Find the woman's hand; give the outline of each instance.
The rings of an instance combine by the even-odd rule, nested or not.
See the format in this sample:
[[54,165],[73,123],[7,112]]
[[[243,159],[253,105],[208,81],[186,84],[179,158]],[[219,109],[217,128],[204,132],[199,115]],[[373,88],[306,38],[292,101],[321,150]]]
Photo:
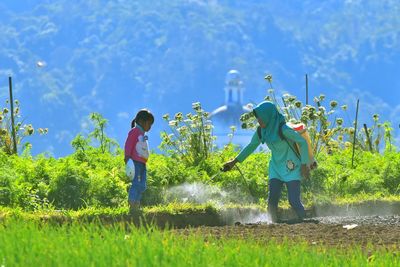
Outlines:
[[305,177],[303,178],[308,179],[310,176],[310,169],[307,164],[302,164],[301,167],[301,173],[302,177]]
[[237,161],[238,160],[235,159],[231,160],[225,163],[222,168],[222,171],[227,172],[225,171],[230,171],[234,166],[237,162]]
[[318,165],[317,161],[314,160],[310,167],[311,170],[317,169]]

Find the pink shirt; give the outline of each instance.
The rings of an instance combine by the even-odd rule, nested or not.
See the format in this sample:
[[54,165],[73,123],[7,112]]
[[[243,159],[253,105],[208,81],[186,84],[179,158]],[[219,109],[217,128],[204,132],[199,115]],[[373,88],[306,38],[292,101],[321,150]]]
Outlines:
[[128,136],[125,143],[125,156],[130,158],[130,159],[144,163],[146,163],[148,159],[149,155],[148,145],[147,138],[144,131],[142,130],[140,126],[136,126],[129,131]]

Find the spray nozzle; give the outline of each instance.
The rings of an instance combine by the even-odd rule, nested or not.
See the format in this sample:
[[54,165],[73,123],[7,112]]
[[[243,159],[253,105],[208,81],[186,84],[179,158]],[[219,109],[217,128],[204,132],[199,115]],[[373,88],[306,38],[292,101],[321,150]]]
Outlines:
[[228,164],[223,165],[220,169],[220,171],[225,172],[226,172],[232,169],[232,167]]

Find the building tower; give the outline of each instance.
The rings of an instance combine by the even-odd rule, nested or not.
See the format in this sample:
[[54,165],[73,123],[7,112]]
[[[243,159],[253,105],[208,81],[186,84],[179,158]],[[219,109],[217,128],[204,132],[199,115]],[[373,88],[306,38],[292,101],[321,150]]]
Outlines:
[[245,113],[251,111],[251,107],[242,104],[244,88],[243,83],[240,77],[240,73],[236,70],[231,70],[226,74],[225,85],[225,104],[215,110],[209,115],[214,125],[214,133],[217,137],[216,145],[220,147],[230,142],[228,135],[231,131],[230,126],[236,126],[236,131],[232,140],[232,143],[242,146],[246,145],[250,140],[252,135],[252,131],[241,129],[240,116]]

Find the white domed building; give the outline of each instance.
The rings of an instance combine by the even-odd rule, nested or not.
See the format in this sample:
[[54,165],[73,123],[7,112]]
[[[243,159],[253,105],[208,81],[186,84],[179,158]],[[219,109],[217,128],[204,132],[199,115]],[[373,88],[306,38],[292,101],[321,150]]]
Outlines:
[[250,130],[245,130],[241,128],[241,123],[240,119],[241,115],[252,110],[251,105],[243,105],[243,94],[244,90],[243,83],[240,77],[240,73],[236,70],[231,70],[226,74],[225,85],[225,104],[222,106],[214,110],[210,115],[211,120],[214,126],[214,135],[217,136],[216,144],[219,148],[229,143],[232,139],[228,136],[231,132],[231,126],[236,126],[236,131],[231,142],[242,147],[249,143],[254,132]]

